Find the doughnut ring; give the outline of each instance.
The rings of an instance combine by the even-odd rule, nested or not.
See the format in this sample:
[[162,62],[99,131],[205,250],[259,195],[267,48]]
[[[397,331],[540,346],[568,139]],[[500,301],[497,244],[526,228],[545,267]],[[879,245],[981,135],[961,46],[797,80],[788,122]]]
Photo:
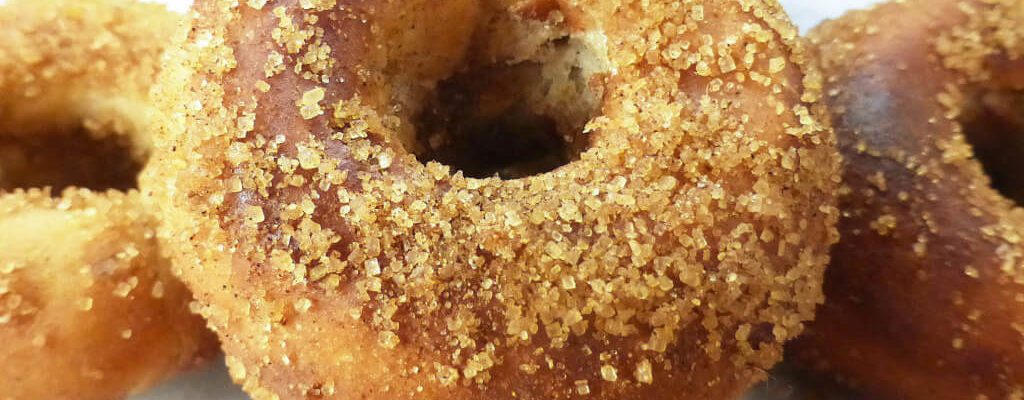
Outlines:
[[807,78],[797,32],[776,1],[572,1],[468,0],[350,1],[344,0],[256,1],[200,0],[193,6],[194,25],[159,89],[167,115],[157,140],[161,155],[145,183],[161,206],[166,240],[177,244],[176,264],[222,341],[233,377],[256,399],[345,398],[379,399],[444,398],[602,399],[735,398],[781,358],[781,344],[798,335],[822,298],[819,285],[837,221],[838,158],[831,133],[815,116],[821,79]]
[[148,124],[147,93],[160,65],[159,60],[180,17],[160,7],[119,0],[13,0],[0,8],[0,169],[0,399],[117,399],[142,390],[216,352],[216,342],[201,319],[190,311],[191,294],[171,273],[169,260],[161,255],[156,238],[156,223],[137,190],[131,190],[152,144],[140,130]]
[[1018,170],[1024,105],[1024,7],[1020,1],[913,0],[883,4],[870,10],[854,12],[818,27],[810,34],[826,77],[826,98],[845,160],[845,188],[840,199],[842,240],[836,247],[825,279],[826,302],[806,335],[789,348],[801,366],[828,371],[878,399],[991,399],[1020,398],[1024,393],[1024,262],[1024,212],[1019,206],[1024,189]]

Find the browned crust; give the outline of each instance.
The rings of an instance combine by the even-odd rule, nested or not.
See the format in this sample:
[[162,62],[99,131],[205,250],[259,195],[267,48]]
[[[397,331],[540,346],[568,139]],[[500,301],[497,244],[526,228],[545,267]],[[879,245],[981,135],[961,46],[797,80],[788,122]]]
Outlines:
[[1022,248],[1020,241],[1024,219],[1021,209],[992,190],[957,121],[966,93],[982,84],[1017,89],[1012,78],[1024,70],[1020,62],[1022,9],[1019,1],[898,1],[854,13],[818,27],[811,35],[826,77],[827,99],[846,164],[844,193],[840,203],[844,216],[839,226],[844,239],[835,248],[824,288],[828,299],[806,337],[792,345],[793,354],[807,366],[823,368],[864,389],[872,399],[1003,399],[1024,396],[1024,326]]

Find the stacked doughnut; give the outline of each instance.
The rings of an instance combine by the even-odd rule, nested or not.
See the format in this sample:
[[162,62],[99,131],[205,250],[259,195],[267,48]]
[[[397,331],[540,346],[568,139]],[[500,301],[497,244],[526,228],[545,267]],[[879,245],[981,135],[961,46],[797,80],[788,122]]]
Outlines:
[[173,245],[179,271],[222,341],[233,377],[256,399],[482,399],[734,399],[779,359],[783,343],[799,334],[821,299],[821,277],[835,233],[838,158],[830,131],[819,121],[820,78],[804,67],[807,57],[790,22],[775,1],[547,0],[266,1],[198,0],[193,7],[193,25],[161,81],[162,117],[156,165],[144,179],[163,215],[162,238]]
[[188,366],[211,349],[197,310],[220,338],[232,375],[255,399],[736,399],[782,357],[784,343],[809,330],[788,348],[794,366],[830,372],[875,399],[1018,399],[1024,397],[1024,217],[1024,181],[1016,171],[1016,152],[1024,147],[1024,3],[1019,0],[902,0],[851,14],[814,30],[809,51],[775,0],[196,0],[186,30],[173,27],[178,17],[125,0],[19,1],[0,10],[0,219],[0,398],[121,398]]
[[123,0],[19,0],[0,6],[0,149],[0,399],[116,399],[140,391],[215,352],[215,342],[200,319],[189,310],[190,294],[174,277],[155,235],[156,219],[135,188],[138,171],[150,155],[148,90],[159,70],[159,60],[180,17],[155,6],[146,6]]
[[1024,215],[1019,203],[1024,200],[1019,161],[1024,128],[1024,3],[1016,0],[911,0],[884,4],[822,25],[810,34],[826,77],[826,97],[845,160],[845,186],[841,199],[843,237],[835,249],[824,287],[828,299],[806,336],[791,348],[795,360],[803,365],[829,371],[863,390],[872,399],[1016,399],[1024,396]]

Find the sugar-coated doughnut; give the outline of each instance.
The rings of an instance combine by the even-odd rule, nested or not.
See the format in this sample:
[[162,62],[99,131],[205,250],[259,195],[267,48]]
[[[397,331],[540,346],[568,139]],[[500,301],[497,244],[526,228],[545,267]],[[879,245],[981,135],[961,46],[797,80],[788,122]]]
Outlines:
[[883,4],[822,25],[810,34],[827,78],[826,97],[845,160],[845,187],[840,202],[844,217],[839,225],[842,239],[834,251],[825,286],[827,301],[806,336],[791,347],[795,362],[836,374],[874,399],[1015,399],[1024,397],[1024,212],[1016,201],[1024,200],[1020,169],[1024,106],[1024,2],[1013,0],[910,0]]
[[68,399],[81,400],[114,400],[140,391],[216,352],[216,340],[190,308],[191,294],[174,276],[156,238],[156,220],[135,188],[137,175],[150,151],[149,138],[143,128],[150,126],[147,93],[159,69],[160,57],[181,17],[156,6],[121,0],[12,0],[0,6],[0,211],[0,400]]
[[821,298],[820,281],[835,234],[838,158],[831,132],[815,116],[821,77],[805,79],[804,54],[795,30],[776,1],[324,0],[198,0],[193,7],[194,25],[160,89],[167,113],[158,141],[161,157],[145,181],[163,207],[164,237],[178,245],[176,262],[224,345],[232,375],[257,399],[343,398],[348,399],[676,399],[734,399],[781,357],[781,344],[800,333]]

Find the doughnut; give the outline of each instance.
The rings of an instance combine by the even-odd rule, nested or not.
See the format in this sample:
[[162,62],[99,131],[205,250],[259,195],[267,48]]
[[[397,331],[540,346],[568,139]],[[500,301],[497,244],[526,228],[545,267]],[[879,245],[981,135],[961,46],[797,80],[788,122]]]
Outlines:
[[541,0],[275,1],[199,0],[193,5],[194,24],[160,80],[156,165],[142,180],[165,222],[160,236],[174,247],[175,264],[222,341],[232,376],[256,399],[354,398],[365,399],[665,399],[669,398],[734,399],[780,359],[782,344],[799,333],[822,299],[820,285],[830,246],[837,239],[839,163],[831,130],[818,118],[820,78],[804,68],[806,56],[795,29],[776,1],[545,1]]
[[1024,190],[1018,164],[1024,136],[1024,52],[1024,3],[1014,0],[911,0],[884,4],[865,11],[857,11],[816,28],[809,37],[826,80],[825,95],[845,161],[844,184],[840,197],[841,237],[825,279],[826,302],[805,336],[787,350],[802,368],[840,378],[875,399],[1016,399],[1024,395],[1024,212],[1020,207]]
[[171,266],[156,238],[157,220],[136,188],[137,176],[151,149],[151,142],[141,129],[149,125],[148,90],[160,66],[160,58],[180,18],[160,7],[121,0],[13,0],[0,7],[0,139],[0,398],[5,400],[42,399],[110,400],[136,393],[216,353],[216,338],[205,329],[205,322],[190,310],[191,294],[171,273]]

